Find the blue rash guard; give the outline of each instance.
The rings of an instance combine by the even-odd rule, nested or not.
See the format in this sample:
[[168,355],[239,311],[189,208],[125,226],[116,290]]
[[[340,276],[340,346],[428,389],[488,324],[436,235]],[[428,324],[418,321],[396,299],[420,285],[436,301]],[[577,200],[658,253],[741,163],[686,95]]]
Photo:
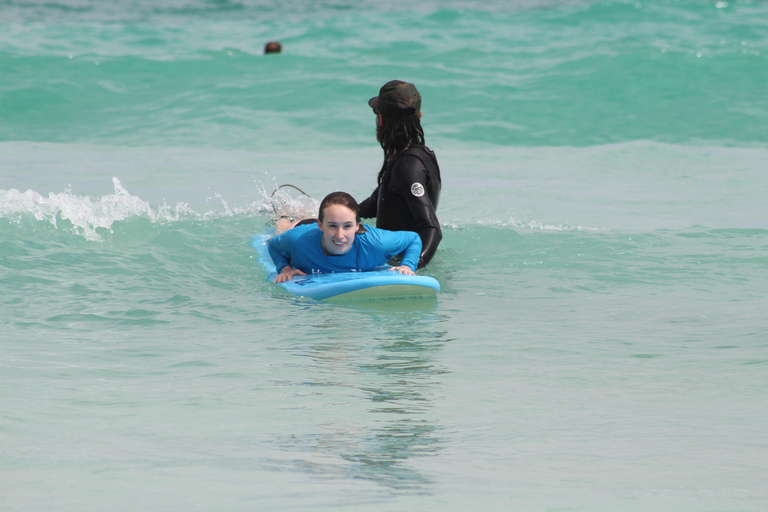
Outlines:
[[404,253],[401,265],[405,265],[415,271],[417,266],[422,247],[419,235],[409,231],[389,231],[369,226],[363,226],[367,232],[355,235],[353,247],[344,255],[328,255],[323,252],[321,246],[322,233],[316,223],[295,227],[270,240],[268,244],[269,253],[279,274],[284,267],[289,266],[309,274],[360,271],[367,271],[384,264],[396,255]]

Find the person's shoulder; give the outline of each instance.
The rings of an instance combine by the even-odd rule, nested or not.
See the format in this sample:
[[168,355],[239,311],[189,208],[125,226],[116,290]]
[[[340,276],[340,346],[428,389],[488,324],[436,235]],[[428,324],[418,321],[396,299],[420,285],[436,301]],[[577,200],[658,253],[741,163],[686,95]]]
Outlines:
[[405,152],[404,150],[403,156],[407,159],[411,160],[416,159],[420,160],[425,166],[429,166],[436,160],[436,156],[434,152],[429,148],[425,146],[411,146]]
[[420,174],[433,174],[435,166],[434,162],[425,148],[419,147],[411,147],[405,151],[395,163],[399,174],[404,172]]
[[300,238],[314,236],[315,233],[319,233],[319,229],[316,223],[312,223],[314,224],[309,224],[296,226],[286,231],[279,236],[290,240],[296,240]]
[[423,146],[411,146],[403,153],[407,155],[422,156],[426,156],[428,157],[435,154],[432,151]]
[[360,227],[363,232],[356,234],[356,237],[363,237],[363,238],[367,237],[374,236],[383,230],[367,224],[360,223]]
[[302,237],[307,237],[314,236],[320,233],[319,227],[316,222],[311,224],[307,224],[294,227],[292,231],[297,231],[297,236]]
[[359,224],[364,230],[364,232],[356,234],[356,237],[366,242],[375,240],[380,242],[381,238],[389,231],[366,224]]
[[297,230],[297,232],[305,232],[312,231],[316,230],[319,231],[319,227],[317,223],[313,222],[311,223],[298,225],[293,228],[293,230]]

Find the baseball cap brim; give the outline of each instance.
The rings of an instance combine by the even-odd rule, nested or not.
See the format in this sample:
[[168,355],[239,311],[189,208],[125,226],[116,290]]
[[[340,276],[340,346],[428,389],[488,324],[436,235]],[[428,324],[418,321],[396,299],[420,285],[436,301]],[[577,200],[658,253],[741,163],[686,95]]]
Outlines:
[[380,97],[376,96],[372,98],[371,98],[368,103],[371,108],[378,111],[378,106],[379,98]]

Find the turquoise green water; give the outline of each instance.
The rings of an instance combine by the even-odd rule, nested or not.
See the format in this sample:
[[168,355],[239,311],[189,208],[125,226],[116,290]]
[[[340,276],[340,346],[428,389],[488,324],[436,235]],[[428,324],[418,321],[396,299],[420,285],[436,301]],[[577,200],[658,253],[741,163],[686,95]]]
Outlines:
[[[0,507],[4,510],[289,510],[760,511],[766,509],[768,350],[768,209],[766,205],[768,8],[762,2],[428,2],[420,5],[337,2],[68,2],[0,2]],[[271,192],[281,183],[294,183],[316,199],[341,188],[362,199],[371,191],[381,159],[367,100],[392,77],[413,81],[422,93],[426,141],[437,153],[445,182],[439,212],[445,239],[425,273],[441,281],[439,299],[339,305],[295,299],[267,282],[249,240],[273,222]],[[275,38],[283,44],[282,55],[262,56],[263,44]],[[285,196],[281,208],[311,209],[313,203]]]

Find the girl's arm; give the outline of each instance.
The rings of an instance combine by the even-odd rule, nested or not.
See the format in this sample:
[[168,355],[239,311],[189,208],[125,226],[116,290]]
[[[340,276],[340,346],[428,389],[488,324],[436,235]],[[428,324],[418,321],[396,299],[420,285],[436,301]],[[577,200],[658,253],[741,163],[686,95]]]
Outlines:
[[403,258],[399,267],[395,267],[391,270],[396,270],[400,273],[406,273],[402,267],[406,267],[413,273],[417,268],[418,263],[422,248],[422,243],[418,234],[411,231],[394,231],[378,230],[381,235],[381,241],[386,254],[386,260],[394,256],[403,253]]
[[268,241],[268,251],[276,267],[276,271],[280,274],[284,268],[290,266],[290,248],[284,248],[282,242],[284,235],[280,235],[272,238]]
[[[403,236],[407,245],[404,251],[401,267],[408,267],[413,273],[417,268],[422,249],[422,242],[419,235],[417,233],[409,231],[397,232]],[[407,273],[401,271],[397,271],[401,273]]]
[[281,283],[290,280],[292,277],[297,275],[302,276],[306,276],[306,273],[298,269],[295,269],[289,266],[285,266],[277,276],[273,282],[276,283]]
[[308,274],[298,268],[293,268],[294,256],[300,260],[300,250],[298,254],[294,249],[295,244],[307,243],[302,238],[302,233],[306,232],[309,228],[302,226],[298,226],[283,233],[269,240],[268,245],[269,253],[276,267],[278,274],[273,282],[280,283],[290,280],[293,276],[304,276]]

